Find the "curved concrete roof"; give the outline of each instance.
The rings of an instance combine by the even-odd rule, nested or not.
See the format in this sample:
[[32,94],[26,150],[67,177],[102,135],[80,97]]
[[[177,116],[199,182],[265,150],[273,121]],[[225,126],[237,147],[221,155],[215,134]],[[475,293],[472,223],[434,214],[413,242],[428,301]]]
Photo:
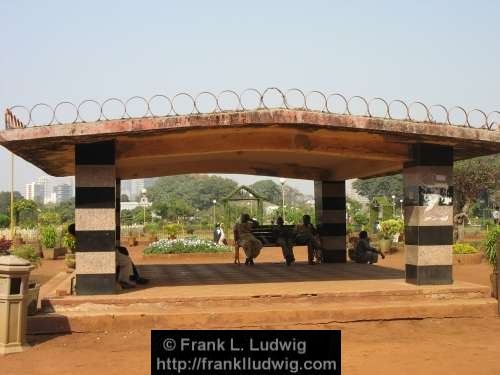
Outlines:
[[271,109],[195,115],[142,118],[45,126],[7,130],[0,133],[0,144],[53,176],[74,175],[74,144],[114,139],[117,147],[117,177],[124,179],[191,173],[236,173],[322,180],[340,180],[357,177],[368,177],[401,171],[404,162],[409,160],[409,145],[422,142],[453,146],[455,160],[491,154],[500,153],[500,131],[470,128],[440,124],[415,122],[333,114],[311,111],[279,109]]

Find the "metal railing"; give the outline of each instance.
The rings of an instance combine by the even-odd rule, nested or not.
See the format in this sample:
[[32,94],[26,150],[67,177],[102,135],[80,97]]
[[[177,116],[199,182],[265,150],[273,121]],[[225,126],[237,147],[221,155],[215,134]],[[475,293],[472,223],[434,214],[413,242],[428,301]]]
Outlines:
[[498,130],[500,122],[500,111],[485,112],[479,109],[467,110],[460,106],[448,108],[440,104],[427,105],[420,101],[406,102],[399,99],[388,101],[379,97],[368,99],[358,95],[348,97],[338,93],[325,93],[315,90],[308,92],[294,88],[285,91],[275,87],[269,87],[262,91],[250,88],[238,93],[232,90],[224,90],[217,94],[206,91],[201,92],[194,96],[184,92],[178,93],[172,96],[157,94],[148,99],[140,96],[134,96],[126,100],[110,98],[100,102],[89,98],[77,104],[66,101],[60,102],[54,106],[44,103],[38,103],[31,107],[16,105],[5,110],[5,129],[13,129],[34,126],[92,122],[138,118],[194,115],[266,109],[288,109],[314,111],[340,115],[352,115],[386,119],[432,123],[493,130]]

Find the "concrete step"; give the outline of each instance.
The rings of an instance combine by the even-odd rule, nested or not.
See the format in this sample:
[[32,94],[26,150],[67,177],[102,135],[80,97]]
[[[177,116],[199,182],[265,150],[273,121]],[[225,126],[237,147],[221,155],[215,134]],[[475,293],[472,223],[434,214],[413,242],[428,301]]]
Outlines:
[[124,294],[117,295],[48,297],[42,300],[42,311],[46,313],[61,313],[82,311],[82,306],[94,305],[96,310],[103,310],[122,307],[130,311],[140,309],[144,304],[155,310],[166,311],[174,307],[183,307],[187,309],[200,308],[218,308],[240,306],[248,308],[260,308],[274,305],[287,306],[294,308],[317,306],[323,304],[346,304],[367,303],[375,304],[395,302],[439,301],[454,300],[458,299],[469,300],[489,298],[490,294],[488,287],[473,284],[461,283],[460,285],[440,286],[421,286],[408,289],[407,284],[404,289],[388,289],[357,291],[350,290],[316,293],[252,294],[198,297],[194,296],[154,296],[149,297]]
[[86,303],[63,313],[49,313],[30,317],[28,321],[28,332],[32,334],[46,333],[99,332],[113,330],[125,330],[131,327],[139,327],[149,329],[200,329],[269,327],[286,325],[321,324],[336,322],[351,322],[377,320],[476,317],[495,316],[497,312],[497,300],[485,297],[479,298],[423,300],[410,302],[406,301],[386,301],[379,303],[365,302],[337,303],[295,304],[291,303],[257,304],[252,305],[235,303],[231,306],[202,305],[197,306],[153,304],[109,305]]

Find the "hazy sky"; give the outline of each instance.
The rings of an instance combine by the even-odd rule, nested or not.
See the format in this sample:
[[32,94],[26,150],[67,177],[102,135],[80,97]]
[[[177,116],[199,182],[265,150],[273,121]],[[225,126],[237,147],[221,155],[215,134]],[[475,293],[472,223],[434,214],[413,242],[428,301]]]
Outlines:
[[[500,25],[498,21],[500,2],[496,1],[274,1],[95,1],[0,1],[1,48],[0,59],[0,110],[18,104],[30,106],[40,102],[53,104],[66,100],[78,103],[87,98],[103,100],[109,97],[127,98],[136,95],[148,97],[158,93],[171,94],[182,91],[196,93],[205,90],[219,91],[226,89],[242,90],[248,87],[264,88],[271,86],[286,88],[296,87],[372,97],[399,98],[411,101],[418,99],[430,104],[461,105],[467,108],[481,108],[487,111],[500,109]],[[16,188],[23,192],[25,185],[43,172],[16,157]],[[10,190],[10,155],[0,147],[0,190]],[[294,181],[293,185],[311,194],[311,183]]]

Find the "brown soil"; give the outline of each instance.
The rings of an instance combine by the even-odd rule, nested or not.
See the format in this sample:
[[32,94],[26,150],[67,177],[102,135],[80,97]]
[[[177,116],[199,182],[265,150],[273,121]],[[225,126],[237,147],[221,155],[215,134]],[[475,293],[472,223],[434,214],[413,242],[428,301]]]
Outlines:
[[[470,319],[434,319],[351,323],[343,324],[311,325],[272,327],[282,329],[342,329],[342,368],[344,374],[488,374],[500,374],[500,318],[488,318]],[[0,357],[1,374],[39,374],[70,373],[74,375],[87,374],[150,374],[150,333],[138,326],[127,331],[78,334],[58,336],[29,336],[29,342],[34,346],[26,352]],[[489,285],[490,268],[487,263],[475,265],[460,265],[454,267],[454,279]],[[47,278],[50,272],[59,272],[65,268],[63,260],[45,261],[43,266],[35,271],[38,278]],[[169,262],[199,263],[215,261],[212,255],[198,255],[187,257],[170,257]],[[382,265],[402,269],[404,265],[404,254],[397,252],[380,261]],[[261,261],[279,261],[279,249],[265,249]],[[131,255],[137,263],[146,263],[159,261],[142,257],[141,248],[131,248]],[[232,262],[232,255],[218,255],[217,262]],[[297,259],[305,258],[305,251],[298,248]]]

